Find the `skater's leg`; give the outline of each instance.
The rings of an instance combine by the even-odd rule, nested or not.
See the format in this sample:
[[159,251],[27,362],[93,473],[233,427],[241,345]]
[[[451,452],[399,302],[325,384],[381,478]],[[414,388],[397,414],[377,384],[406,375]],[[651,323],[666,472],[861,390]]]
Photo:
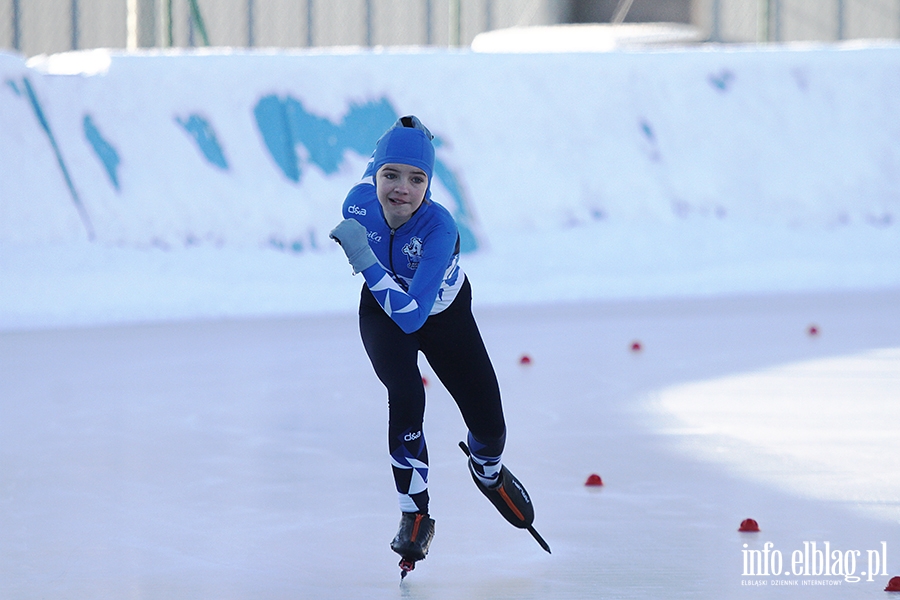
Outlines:
[[425,406],[425,392],[418,364],[419,344],[415,336],[404,333],[387,315],[364,285],[359,314],[360,331],[363,343],[376,374],[388,390],[389,418],[388,436],[392,468],[399,499],[401,511],[427,513],[429,500],[427,488],[428,468],[427,448],[422,430]]
[[495,482],[501,468],[501,458],[505,443],[505,425],[499,387],[494,370],[471,310],[471,288],[467,280],[451,306],[441,313],[431,316],[419,333],[422,349],[432,368],[458,405],[469,431],[468,442],[475,471],[487,486]]
[[501,462],[505,441],[505,426],[499,388],[495,373],[471,311],[471,289],[466,281],[451,306],[441,313],[431,316],[418,334],[423,352],[437,375],[456,401],[469,429],[467,444],[460,444],[469,457],[469,467],[477,487],[509,523],[516,527],[528,530],[548,553],[550,548],[533,528],[534,512],[530,497],[522,484]]
[[505,433],[499,440],[495,440],[489,443],[484,443],[476,438],[470,430],[467,436],[467,444],[469,449],[473,475],[484,485],[488,487],[494,487],[498,484],[502,466],[502,453],[505,441]]

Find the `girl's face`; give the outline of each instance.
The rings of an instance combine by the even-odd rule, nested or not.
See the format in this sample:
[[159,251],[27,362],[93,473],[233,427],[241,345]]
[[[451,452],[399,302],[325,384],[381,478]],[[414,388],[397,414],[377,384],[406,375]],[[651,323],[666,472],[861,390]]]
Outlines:
[[414,213],[422,205],[428,186],[428,178],[425,172],[418,168],[409,165],[393,163],[389,163],[382,166],[376,174],[376,190],[377,196],[387,222],[392,229],[396,229],[409,220]]

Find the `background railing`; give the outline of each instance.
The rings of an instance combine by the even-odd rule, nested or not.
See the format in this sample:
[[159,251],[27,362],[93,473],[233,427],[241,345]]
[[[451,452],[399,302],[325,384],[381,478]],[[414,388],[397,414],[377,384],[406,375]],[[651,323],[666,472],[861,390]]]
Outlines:
[[[830,41],[859,38],[900,38],[900,0],[592,0],[546,0],[0,0],[0,48],[15,50],[27,56],[78,49],[115,48],[221,46],[244,47],[400,46],[416,45],[435,46],[468,45],[478,33],[500,28],[568,22],[576,14],[610,14],[630,21],[654,14],[680,14],[664,6],[679,4],[691,22],[703,30],[711,41],[730,42]],[[605,10],[583,10],[603,5]]]
[[696,24],[702,27],[713,41],[734,42],[832,41],[863,38],[900,38],[900,1],[896,0],[700,0],[694,10]]

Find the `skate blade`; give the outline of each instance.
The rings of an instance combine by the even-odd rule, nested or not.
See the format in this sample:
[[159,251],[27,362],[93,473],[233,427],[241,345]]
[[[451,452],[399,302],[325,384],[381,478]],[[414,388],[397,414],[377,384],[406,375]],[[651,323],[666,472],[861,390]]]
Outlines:
[[459,445],[459,446],[468,458],[470,455],[470,451],[466,443],[460,440]]
[[527,530],[547,553],[552,554],[551,550],[549,546],[539,533],[535,530],[533,526],[528,526]]

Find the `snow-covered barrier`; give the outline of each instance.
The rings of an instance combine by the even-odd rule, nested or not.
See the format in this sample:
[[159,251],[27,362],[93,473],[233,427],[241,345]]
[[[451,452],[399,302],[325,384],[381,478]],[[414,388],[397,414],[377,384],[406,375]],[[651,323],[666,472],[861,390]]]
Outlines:
[[[487,54],[464,51],[220,52],[127,54],[97,50],[35,58],[26,65],[19,56],[0,53],[0,246],[10,275],[41,268],[14,258],[17,249],[52,244],[88,244],[95,248],[172,251],[194,248],[277,251],[303,261],[334,248],[327,238],[347,189],[356,181],[379,134],[402,114],[418,114],[437,136],[435,198],[455,213],[474,268],[494,275],[487,300],[543,300],[670,293],[757,291],[855,285],[900,285],[895,246],[900,246],[900,46],[793,48],[714,48],[571,54]],[[793,248],[816,239],[806,258],[820,261],[812,276],[796,278]],[[25,296],[4,286],[5,312],[21,312]],[[850,261],[834,270],[819,247]]]

